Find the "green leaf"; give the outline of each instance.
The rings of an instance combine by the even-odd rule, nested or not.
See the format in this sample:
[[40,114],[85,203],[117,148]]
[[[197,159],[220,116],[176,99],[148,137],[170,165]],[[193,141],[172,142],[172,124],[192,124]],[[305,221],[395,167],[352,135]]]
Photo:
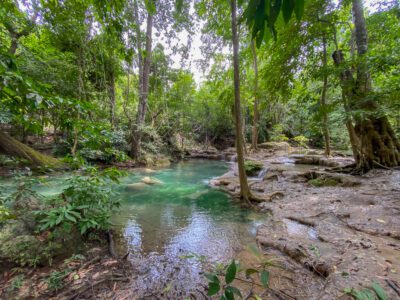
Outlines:
[[294,9],[297,20],[300,20],[302,17],[304,12],[304,8],[305,0],[296,0]]
[[269,278],[269,272],[265,270],[263,270],[260,275],[260,279],[263,286],[266,287],[268,286]]
[[208,296],[212,296],[218,293],[220,289],[220,284],[216,282],[210,282],[208,288],[207,296],[208,294]]
[[288,23],[292,15],[295,5],[295,0],[283,0],[282,7],[282,12],[285,23]]
[[226,299],[227,300],[234,300],[234,296],[233,292],[227,289],[226,289],[224,294]]
[[156,8],[155,1],[153,0],[145,0],[145,6],[147,11],[150,15],[154,15],[156,12]]
[[226,284],[230,284],[235,278],[236,274],[236,264],[234,260],[232,260],[231,264],[228,266],[227,271],[225,276],[225,280]]
[[234,294],[241,298],[242,298],[242,295],[239,289],[235,287],[231,286],[226,287],[226,290],[228,290],[232,292]]
[[371,286],[374,291],[378,297],[379,300],[387,300],[389,299],[382,287],[381,287],[379,283],[375,282],[371,285]]
[[76,218],[71,215],[67,213],[66,212],[65,216],[67,219],[75,223],[77,222]]
[[61,224],[62,219],[63,221],[64,215],[60,214],[57,219],[55,223],[57,226],[60,222]]
[[[272,30],[281,10],[282,0],[275,0],[273,5],[271,6],[270,11],[270,15],[268,21],[268,25],[270,28]],[[272,1],[271,2],[272,4]]]
[[205,273],[204,276],[211,282],[219,283],[220,282],[218,276],[217,278],[216,274],[209,273]]
[[246,274],[246,278],[248,278],[253,274],[258,273],[259,271],[255,269],[249,268],[250,269],[246,269],[245,274]]

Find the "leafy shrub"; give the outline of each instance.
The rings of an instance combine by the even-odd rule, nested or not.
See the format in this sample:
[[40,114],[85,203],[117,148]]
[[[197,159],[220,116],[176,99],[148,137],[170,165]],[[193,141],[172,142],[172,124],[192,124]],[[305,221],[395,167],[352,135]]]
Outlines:
[[259,172],[263,169],[263,164],[259,162],[255,161],[248,160],[246,161],[245,162],[245,170],[247,175],[250,176],[257,176]]
[[12,279],[9,290],[11,291],[18,290],[22,287],[25,279],[25,275],[21,274],[16,276]]
[[4,223],[6,221],[13,218],[14,217],[10,211],[6,206],[2,205],[0,205],[0,224]]
[[42,210],[37,212],[40,218],[40,225],[39,229],[42,231],[59,227],[64,227],[69,228],[76,227],[82,235],[91,230],[106,230],[109,226],[109,219],[113,210],[119,206],[119,201],[115,198],[111,188],[112,184],[118,181],[118,177],[123,174],[115,169],[110,169],[100,172],[94,168],[90,168],[88,176],[77,176],[69,179],[69,186],[56,198],[51,200],[54,207],[46,210]]
[[142,143],[142,147],[143,155],[147,153],[145,152],[156,154],[160,153],[164,147],[165,146],[162,138],[159,134],[156,129],[150,126],[142,126],[142,136],[143,134]]
[[58,141],[58,142],[55,146],[52,152],[53,154],[53,155],[61,157],[66,156],[69,154],[70,154],[72,145],[67,141],[63,139],[62,139]]
[[24,233],[20,231],[23,224],[18,222],[14,222],[6,225],[7,227],[3,229],[0,238],[1,243],[0,246],[0,256],[1,258],[15,263],[22,266],[28,266],[35,267],[47,263],[51,263],[51,258],[61,246],[56,243],[48,243],[40,241],[36,236],[32,235],[28,232]]
[[353,299],[358,300],[378,299],[381,300],[389,300],[389,298],[379,283],[375,282],[368,288],[365,288],[361,290],[358,290],[354,288],[346,288],[344,289],[344,293],[351,296]]
[[281,124],[277,124],[273,126],[272,131],[270,137],[271,135],[271,141],[280,142],[284,142],[289,140],[289,139],[283,132],[283,127]]
[[86,163],[85,159],[80,155],[74,155],[76,156],[68,155],[61,160],[69,165],[72,169],[76,170],[82,168]]
[[[239,289],[235,286],[240,280],[242,289],[243,287],[243,282],[247,282],[251,288],[251,292],[253,292],[253,286],[256,285],[266,289],[269,287],[269,283],[270,273],[268,269],[272,266],[277,267],[281,267],[275,264],[272,260],[266,260],[256,246],[254,245],[248,247],[249,249],[255,256],[258,261],[257,267],[253,268],[244,269],[240,267],[240,264],[233,260],[229,265],[218,263],[214,266],[214,270],[210,273],[206,273],[204,274],[208,281],[208,296],[214,296],[218,295],[218,299],[227,300],[242,299],[242,295]],[[253,294],[254,299],[261,299],[257,294]]]
[[52,291],[56,291],[64,287],[64,280],[67,275],[72,271],[68,269],[65,270],[61,271],[53,271],[50,275],[46,280],[48,287],[49,290]]
[[308,146],[309,139],[302,135],[300,135],[295,137],[294,136],[293,140],[297,145],[302,147],[307,148]]

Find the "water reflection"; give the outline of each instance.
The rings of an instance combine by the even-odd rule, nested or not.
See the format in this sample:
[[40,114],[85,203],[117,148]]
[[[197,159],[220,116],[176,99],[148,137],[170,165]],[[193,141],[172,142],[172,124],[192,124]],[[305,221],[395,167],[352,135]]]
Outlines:
[[[180,163],[167,170],[160,171],[150,175],[163,183],[142,187],[133,191],[121,186],[120,190],[123,203],[121,211],[113,217],[113,222],[116,228],[122,231],[125,242],[130,252],[130,258],[138,273],[143,275],[139,276],[135,283],[135,289],[142,292],[159,289],[172,281],[176,283],[175,288],[185,291],[196,286],[203,279],[199,275],[201,268],[200,263],[194,259],[182,261],[182,255],[193,253],[206,256],[212,261],[229,261],[244,246],[254,241],[257,226],[262,223],[264,217],[256,213],[242,209],[229,198],[225,193],[208,187],[206,182],[213,177],[218,176],[227,171],[228,165],[222,162],[210,161],[192,161]],[[124,179],[124,184],[138,183],[145,174],[133,174]]]

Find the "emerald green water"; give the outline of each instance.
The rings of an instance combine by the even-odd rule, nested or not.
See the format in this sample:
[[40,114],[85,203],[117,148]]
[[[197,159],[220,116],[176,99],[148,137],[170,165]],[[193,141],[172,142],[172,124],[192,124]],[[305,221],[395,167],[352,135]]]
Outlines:
[[[214,177],[219,176],[226,172],[230,166],[226,163],[217,161],[195,160],[175,164],[171,168],[158,171],[154,173],[134,173],[123,179],[123,185],[119,189],[123,203],[121,211],[113,217],[113,225],[122,232],[120,242],[126,245],[130,253],[129,257],[138,275],[132,288],[140,295],[144,297],[171,284],[178,290],[184,293],[194,289],[204,282],[204,278],[199,274],[203,269],[204,265],[195,258],[183,260],[182,256],[192,253],[206,256],[210,262],[225,262],[230,260],[247,245],[255,242],[255,236],[258,225],[262,224],[265,217],[261,215],[242,208],[225,193],[210,187],[207,182]],[[160,180],[160,184],[138,186],[132,190],[128,185],[138,183],[145,175]]]
[[[226,162],[202,160],[178,162],[167,169],[157,170],[134,170],[121,180],[121,184],[116,187],[116,196],[122,200],[122,207],[112,218],[112,224],[117,233],[114,240],[120,255],[130,252],[128,257],[136,275],[132,288],[136,297],[146,297],[156,291],[160,291],[171,285],[183,295],[187,295],[201,284],[204,284],[204,278],[200,273],[205,269],[205,264],[197,258],[183,258],[190,254],[207,257],[208,262],[228,262],[249,244],[254,243],[257,227],[265,221],[265,216],[243,208],[225,193],[209,186],[209,180],[228,171],[230,165]],[[66,173],[62,175],[47,177],[44,184],[35,185],[34,189],[42,195],[49,196],[59,193],[67,184],[66,179],[74,175]],[[2,180],[3,187],[7,187],[10,193],[14,188],[11,180]],[[141,182],[145,176],[159,182],[151,185]]]
[[[112,219],[114,225],[122,230],[130,250],[147,254],[153,252],[162,253],[166,252],[170,255],[180,255],[184,252],[194,252],[200,255],[211,255],[214,260],[221,260],[232,254],[245,242],[253,241],[257,226],[262,222],[261,216],[249,210],[245,210],[233,202],[226,193],[209,187],[208,182],[211,178],[221,175],[228,170],[228,166],[225,162],[199,160],[178,163],[170,168],[152,173],[132,174],[122,180],[123,185],[120,189],[120,196],[123,201],[122,208]],[[156,184],[139,186],[131,190],[127,185],[139,182],[145,176],[157,179],[162,183]]]

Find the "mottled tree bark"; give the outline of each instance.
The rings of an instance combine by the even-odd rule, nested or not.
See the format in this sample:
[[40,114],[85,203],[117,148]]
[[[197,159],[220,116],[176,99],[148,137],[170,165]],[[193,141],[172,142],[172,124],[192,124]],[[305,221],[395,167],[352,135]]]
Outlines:
[[258,107],[259,101],[258,80],[258,66],[257,55],[254,40],[251,41],[251,46],[253,57],[254,78],[254,97],[253,116],[252,137],[252,149],[257,150],[258,146],[258,128],[259,112]]
[[[141,143],[142,133],[142,127],[144,123],[146,114],[148,97],[149,85],[149,78],[151,61],[152,45],[152,36],[153,16],[148,12],[147,19],[146,38],[145,55],[143,63],[143,67],[139,67],[139,97],[138,109],[136,118],[136,122],[133,127],[132,138],[131,156],[137,160],[140,156]],[[140,66],[143,59],[140,54],[139,59],[139,66]],[[141,48],[137,50],[141,53]],[[140,31],[138,37],[140,40]]]
[[327,51],[326,46],[327,44],[326,37],[323,37],[323,55],[322,60],[324,73],[323,74],[323,84],[321,96],[321,101],[322,119],[323,131],[325,146],[325,155],[329,157],[331,155],[330,138],[329,127],[328,114],[326,104],[326,97],[328,85],[327,62]]
[[[374,100],[370,75],[368,67],[365,61],[365,56],[368,50],[368,43],[366,23],[365,21],[362,0],[353,0],[352,10],[353,14],[358,61],[355,79],[352,70],[348,69],[341,72],[340,76],[342,91],[347,103],[349,115],[352,114],[355,122],[354,128],[351,121],[346,123],[349,132],[358,172],[366,172],[375,167],[392,167],[400,165],[400,144],[386,116],[379,113],[379,104]],[[343,53],[339,50],[334,52],[333,57],[336,66],[344,65],[344,58]],[[353,111],[362,111],[362,113],[353,114]]]
[[243,200],[249,203],[251,198],[251,194],[249,186],[247,180],[244,163],[244,147],[243,142],[242,119],[241,112],[240,89],[239,64],[239,43],[237,29],[236,4],[236,0],[231,0],[231,24],[232,34],[233,54],[234,76],[234,88],[235,110],[236,147],[237,153],[237,159],[239,175],[240,187],[240,195]]
[[109,69],[108,74],[109,72],[108,77],[107,90],[109,99],[110,107],[110,119],[111,127],[114,128],[115,126],[115,108],[116,104],[115,91],[115,78],[114,71]]
[[355,35],[359,62],[357,66],[357,78],[354,91],[354,108],[365,111],[365,116],[356,116],[355,131],[360,140],[359,150],[360,156],[357,165],[360,170],[367,171],[377,165],[388,167],[398,166],[400,163],[400,144],[386,116],[378,114],[378,103],[371,97],[372,91],[371,77],[365,59],[365,55],[368,50],[368,43],[366,23],[365,21],[362,0],[353,0],[353,5],[352,9],[353,13],[355,29]]

